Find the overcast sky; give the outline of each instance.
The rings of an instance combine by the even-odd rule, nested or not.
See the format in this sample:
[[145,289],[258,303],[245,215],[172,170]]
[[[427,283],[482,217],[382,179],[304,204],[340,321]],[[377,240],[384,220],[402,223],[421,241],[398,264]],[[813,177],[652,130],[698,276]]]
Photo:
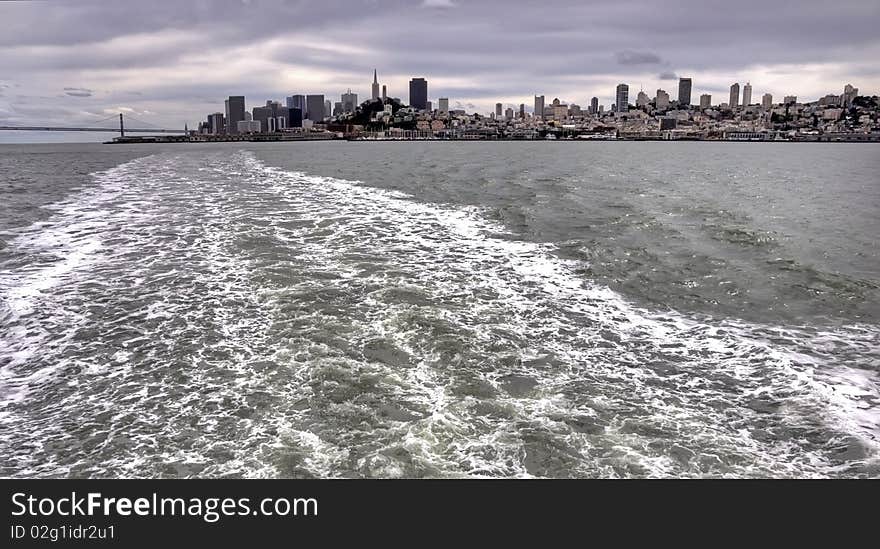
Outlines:
[[560,0],[528,1],[500,0],[148,0],[0,2],[0,124],[83,123],[121,112],[168,127],[193,126],[208,113],[222,110],[226,95],[246,95],[248,108],[293,94],[322,93],[334,101],[349,87],[363,100],[369,96],[374,67],[391,95],[408,102],[408,80],[415,75],[429,79],[429,100],[449,96],[451,105],[487,113],[497,103],[532,106],[535,93],[586,106],[594,95],[607,107],[619,82],[629,83],[631,102],[642,87],[652,98],[660,87],[677,96],[677,76],[693,77],[693,102],[703,93],[712,93],[714,103],[725,102],[731,82],[753,83],[753,102],[766,92],[812,100],[828,93],[839,93],[850,82],[866,95],[880,94],[880,0],[760,0],[690,1],[628,0]]

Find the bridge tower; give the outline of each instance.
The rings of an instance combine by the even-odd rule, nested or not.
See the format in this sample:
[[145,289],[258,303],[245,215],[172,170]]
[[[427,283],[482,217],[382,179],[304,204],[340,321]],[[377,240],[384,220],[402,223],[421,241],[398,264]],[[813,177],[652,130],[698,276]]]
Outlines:
[[125,136],[124,132],[124,128],[123,113],[120,113],[119,116],[120,136],[123,137]]

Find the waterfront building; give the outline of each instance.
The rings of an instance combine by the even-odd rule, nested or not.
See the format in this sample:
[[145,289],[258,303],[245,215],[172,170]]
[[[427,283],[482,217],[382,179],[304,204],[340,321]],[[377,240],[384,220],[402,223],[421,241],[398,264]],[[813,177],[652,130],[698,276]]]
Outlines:
[[711,95],[709,94],[702,94],[700,97],[700,108],[703,110],[711,108]]
[[539,96],[535,95],[534,98],[534,116],[543,118],[544,110],[544,105],[545,99],[543,95]]
[[599,110],[598,99],[597,97],[592,97],[590,105],[590,113],[593,114],[598,114]]
[[628,103],[628,93],[629,89],[627,84],[622,83],[617,85],[615,94],[616,100],[616,112],[627,112],[629,104]]
[[772,95],[769,93],[765,93],[762,97],[762,108],[765,110],[769,110],[771,109],[773,104],[772,99]]
[[731,110],[736,110],[739,105],[739,99],[740,87],[738,83],[733,83],[730,88],[730,96],[728,104]]
[[751,103],[752,91],[752,87],[749,81],[743,88],[742,101],[742,106],[745,107],[749,106]]
[[306,105],[305,118],[313,121],[314,122],[322,122],[324,118],[325,101],[323,94],[306,95]]
[[427,110],[428,84],[426,79],[422,78],[412,78],[409,83],[409,102],[411,107],[417,110]]
[[253,133],[257,133],[261,132],[262,127],[260,121],[252,120],[242,120],[237,122],[236,127],[236,133],[242,134]]
[[670,98],[668,93],[662,89],[658,89],[656,93],[655,101],[655,105],[658,110],[664,110],[668,108],[670,103]]
[[380,98],[380,87],[377,78],[377,71],[378,70],[374,69],[374,80],[372,84],[371,91],[371,99],[375,100]]
[[237,133],[237,122],[245,120],[245,96],[229,96],[226,102],[226,125],[228,133]]
[[448,115],[449,111],[449,98],[439,98],[438,103],[438,107],[440,115]]
[[500,117],[502,115],[502,111],[503,107],[502,103],[496,103],[495,108],[495,113],[496,117]]
[[679,82],[678,95],[678,100],[679,106],[691,106],[692,78],[680,78]]
[[347,92],[341,95],[342,111],[344,113],[351,113],[355,111],[358,104],[358,98],[356,93],[352,93],[349,88]]

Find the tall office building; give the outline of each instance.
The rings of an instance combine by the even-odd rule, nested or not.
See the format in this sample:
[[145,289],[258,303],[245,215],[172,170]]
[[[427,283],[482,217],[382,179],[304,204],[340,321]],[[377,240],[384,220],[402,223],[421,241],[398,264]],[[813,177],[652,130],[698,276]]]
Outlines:
[[387,89],[386,85],[382,85],[382,97],[383,103],[387,98]]
[[302,128],[303,113],[302,109],[294,107],[288,109],[288,121],[287,125],[291,128]]
[[598,98],[596,97],[592,97],[590,105],[590,113],[593,114],[598,114],[599,111],[598,106]]
[[655,105],[658,110],[663,110],[668,109],[670,102],[669,94],[665,91],[659,88],[656,93],[655,101]]
[[497,118],[500,118],[502,115],[503,106],[502,103],[496,103],[495,108],[495,114]]
[[692,78],[680,78],[679,82],[678,95],[678,100],[679,106],[691,106]]
[[322,122],[325,116],[324,115],[325,103],[323,94],[318,94],[314,95],[306,95],[306,108],[305,117],[314,122]]
[[508,107],[505,111],[504,115],[506,120],[512,120],[514,117],[514,111],[512,108]]
[[423,78],[412,78],[409,83],[409,98],[410,106],[417,110],[427,110],[428,82]]
[[438,107],[439,113],[442,115],[447,115],[449,111],[449,98],[439,98]]
[[742,106],[745,107],[749,106],[751,103],[752,87],[748,81],[743,88],[742,101]]
[[772,95],[769,93],[765,93],[762,97],[762,107],[764,110],[768,110],[772,108]]
[[740,87],[738,83],[734,83],[734,84],[730,86],[730,93],[728,105],[731,110],[735,110],[739,104],[739,97]]
[[711,108],[711,95],[709,94],[702,94],[700,97],[700,108],[704,110],[707,109]]
[[629,89],[627,84],[622,83],[617,85],[616,90],[615,99],[616,97],[616,112],[627,112],[629,104],[628,103],[628,93]]
[[380,87],[377,78],[377,71],[378,70],[374,69],[374,80],[372,84],[371,92],[371,99],[375,100],[380,98]]
[[636,104],[639,107],[643,107],[648,105],[649,101],[648,95],[641,91],[638,94]]
[[543,118],[544,109],[544,105],[545,99],[543,95],[539,96],[534,96],[534,116],[541,118]]
[[299,109],[304,112],[306,108],[305,100],[305,96],[301,95],[294,95],[287,97],[286,104],[287,108],[294,108]]
[[525,119],[525,104],[520,104],[519,109],[519,118],[521,119]]
[[353,93],[348,89],[347,93],[341,94],[342,110],[343,113],[351,113],[355,111],[358,103],[357,100],[357,94]]
[[253,121],[257,121],[260,123],[261,131],[266,132],[271,131],[269,121],[272,117],[271,107],[266,106],[262,106],[260,107],[254,107],[252,110]]
[[226,114],[225,119],[226,123],[227,133],[238,133],[238,127],[237,122],[245,120],[245,96],[229,96],[226,102]]
[[327,99],[325,102],[324,113],[324,117],[327,118],[331,116],[333,106],[331,100]]
[[209,129],[209,133],[215,135],[225,133],[226,130],[225,125],[225,117],[223,113],[216,112],[212,114],[208,117]]

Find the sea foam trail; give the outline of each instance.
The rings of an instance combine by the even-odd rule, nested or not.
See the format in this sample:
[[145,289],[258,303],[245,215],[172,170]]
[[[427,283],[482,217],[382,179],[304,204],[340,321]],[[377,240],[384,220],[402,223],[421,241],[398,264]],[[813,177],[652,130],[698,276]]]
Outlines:
[[59,205],[52,219],[22,231],[9,249],[45,259],[1,274],[0,289],[7,308],[2,351],[2,472],[9,476],[761,476],[876,476],[878,472],[878,330],[868,325],[825,331],[808,327],[779,327],[645,310],[578,274],[584,265],[557,257],[552,245],[522,241],[475,208],[421,203],[402,193],[379,190],[361,184],[267,167],[248,152],[230,155],[157,154],[96,175],[96,186]]

